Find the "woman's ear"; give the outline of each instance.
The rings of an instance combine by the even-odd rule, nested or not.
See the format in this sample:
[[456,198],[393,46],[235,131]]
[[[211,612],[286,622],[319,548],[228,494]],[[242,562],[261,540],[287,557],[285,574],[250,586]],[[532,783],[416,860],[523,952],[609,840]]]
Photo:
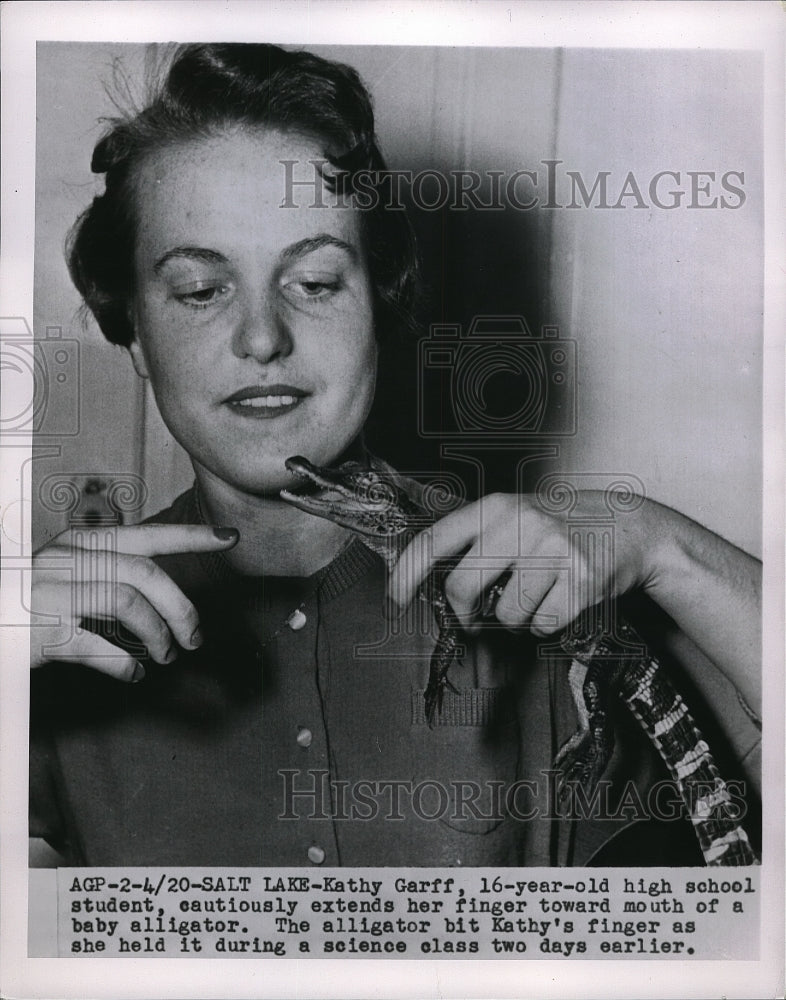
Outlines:
[[149,373],[144,353],[137,335],[137,330],[138,326],[136,312],[133,303],[127,304],[127,319],[132,331],[132,338],[128,346],[128,350],[130,354],[135,371],[142,378],[149,379]]
[[149,373],[144,353],[138,338],[135,337],[128,346],[128,350],[131,356],[132,362],[135,370],[140,377],[147,379],[149,378]]

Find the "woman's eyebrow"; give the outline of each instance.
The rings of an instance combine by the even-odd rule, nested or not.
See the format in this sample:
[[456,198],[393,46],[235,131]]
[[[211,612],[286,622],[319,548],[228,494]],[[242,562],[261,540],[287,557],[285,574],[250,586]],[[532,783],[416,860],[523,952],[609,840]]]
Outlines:
[[283,250],[281,257],[284,262],[294,260],[327,246],[333,246],[346,252],[354,261],[358,256],[358,251],[354,246],[332,235],[326,233],[300,240]]
[[153,267],[154,271],[157,275],[167,262],[172,259],[177,259],[184,258],[194,260],[205,263],[220,263],[224,264],[228,263],[227,258],[219,252],[207,248],[182,246],[169,250],[160,257],[155,263]]

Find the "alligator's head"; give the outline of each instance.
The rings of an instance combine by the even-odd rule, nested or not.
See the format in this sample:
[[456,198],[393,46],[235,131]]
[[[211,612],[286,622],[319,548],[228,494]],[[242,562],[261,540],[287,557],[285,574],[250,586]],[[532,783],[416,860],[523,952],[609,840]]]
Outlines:
[[316,467],[303,457],[296,456],[286,459],[286,468],[297,476],[299,481],[296,490],[281,489],[280,496],[284,501],[304,511],[329,520],[363,536],[368,541],[385,542],[398,539],[407,531],[422,526],[422,512],[413,503],[403,490],[394,483],[391,477],[376,472],[356,462],[347,462],[334,469]]

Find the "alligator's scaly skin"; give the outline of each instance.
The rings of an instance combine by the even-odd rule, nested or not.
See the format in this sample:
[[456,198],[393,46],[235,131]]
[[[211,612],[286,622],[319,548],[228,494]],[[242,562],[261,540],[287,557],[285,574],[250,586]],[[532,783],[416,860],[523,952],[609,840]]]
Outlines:
[[[615,746],[611,708],[613,695],[621,697],[655,747],[680,791],[707,865],[751,865],[758,861],[736,816],[737,809],[707,746],[682,698],[632,627],[618,618],[612,629],[589,617],[591,624],[566,630],[555,638],[572,661],[570,679],[582,725],[560,750],[554,764],[560,775],[559,791],[563,799],[576,782],[590,795],[605,769]],[[282,499],[306,511],[349,528],[391,568],[411,537],[436,519],[401,488],[392,476],[381,475],[351,461],[335,469],[318,468],[299,456],[287,459],[287,467],[308,484],[307,491],[281,491]],[[445,688],[451,686],[447,675],[458,648],[459,625],[446,600],[442,586],[447,569],[433,572],[420,589],[420,597],[431,604],[439,629],[425,694],[426,717],[430,723],[441,708]]]
[[[562,649],[574,658],[574,665],[585,666],[584,696],[589,716],[589,730],[609,725],[605,707],[601,708],[594,720],[591,708],[594,699],[606,700],[597,691],[601,676],[607,678],[610,693],[617,693],[635,717],[658,752],[679,790],[707,865],[738,866],[756,864],[758,860],[737,817],[739,811],[687,706],[656,659],[651,654],[633,628],[623,620],[617,620],[613,633],[602,629],[577,636],[564,632],[561,637]],[[562,771],[566,781],[577,780],[592,787],[609,759],[595,760],[607,752],[608,745],[585,737],[581,729],[558,754],[555,766]]]

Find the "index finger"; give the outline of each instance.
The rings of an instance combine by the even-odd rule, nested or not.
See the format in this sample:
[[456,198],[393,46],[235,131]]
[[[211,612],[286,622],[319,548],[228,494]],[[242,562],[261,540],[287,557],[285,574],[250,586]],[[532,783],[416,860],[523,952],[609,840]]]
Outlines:
[[433,570],[438,561],[458,554],[473,544],[479,533],[479,507],[477,501],[453,511],[431,526],[415,536],[400,555],[389,576],[389,596],[402,608],[408,606],[415,596],[418,588]]
[[[179,553],[194,552],[224,551],[233,547],[239,541],[239,531],[234,528],[191,524],[187,525],[150,523],[136,526],[120,526],[113,529],[115,536],[115,551],[126,554],[151,557]],[[94,547],[95,543],[89,532],[76,532],[71,528],[54,539],[57,544],[68,544],[80,548]]]

